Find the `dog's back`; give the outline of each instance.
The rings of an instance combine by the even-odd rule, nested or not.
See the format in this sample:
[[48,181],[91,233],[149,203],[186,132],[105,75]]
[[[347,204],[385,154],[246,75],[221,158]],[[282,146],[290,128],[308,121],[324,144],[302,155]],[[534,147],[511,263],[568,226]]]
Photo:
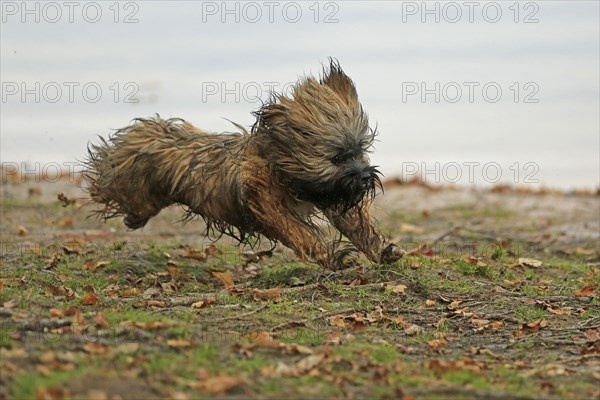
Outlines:
[[[234,153],[239,153],[245,142],[243,134],[232,133],[215,135],[207,133],[180,119],[164,120],[157,116],[151,119],[136,119],[134,123],[118,131],[107,141],[103,139],[99,145],[91,145],[85,175],[89,185],[88,191],[93,200],[105,206],[99,213],[105,218],[124,216],[124,222],[130,228],[135,229],[143,227],[151,217],[159,213],[161,209],[175,203],[197,205],[187,210],[189,215],[196,214],[212,216],[210,223],[219,223],[227,217],[228,208],[222,200],[209,195],[219,185],[228,185],[234,201],[238,191],[237,182],[231,181],[231,170],[238,168],[239,159]],[[184,192],[180,188],[195,188]],[[195,182],[191,186],[186,181]]]

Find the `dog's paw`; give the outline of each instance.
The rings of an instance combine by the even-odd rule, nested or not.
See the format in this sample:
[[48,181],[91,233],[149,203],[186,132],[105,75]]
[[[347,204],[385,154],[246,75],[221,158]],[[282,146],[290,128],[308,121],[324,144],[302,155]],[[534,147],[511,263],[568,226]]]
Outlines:
[[339,250],[334,254],[332,262],[332,270],[341,270],[346,269],[357,266],[361,263],[359,263],[360,253],[355,249],[349,248]]
[[380,259],[380,264],[390,264],[398,260],[404,256],[405,251],[395,244],[392,243],[385,247],[381,254]]
[[128,228],[133,229],[138,229],[144,227],[150,218],[151,217],[140,217],[133,214],[128,214],[123,218],[124,223]]

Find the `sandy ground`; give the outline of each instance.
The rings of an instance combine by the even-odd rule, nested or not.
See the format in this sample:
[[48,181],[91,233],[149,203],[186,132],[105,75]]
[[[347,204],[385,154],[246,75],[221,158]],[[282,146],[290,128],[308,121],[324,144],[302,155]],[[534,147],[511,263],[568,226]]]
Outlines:
[[[517,238],[536,241],[551,234],[555,246],[566,248],[600,240],[600,196],[592,194],[584,195],[559,193],[539,194],[514,190],[499,192],[482,189],[453,187],[432,189],[421,185],[404,185],[389,184],[383,195],[377,197],[372,209],[374,215],[399,243],[405,239],[434,240],[453,226],[482,231],[500,238]],[[63,192],[68,198],[77,200],[76,207],[70,207],[70,214],[78,219],[85,219],[95,207],[89,203],[86,194],[81,188],[79,180],[72,181],[7,183],[2,184],[0,194],[3,202],[14,203],[25,201],[31,205],[58,204],[57,195]],[[182,214],[180,207],[173,206],[152,220],[142,230],[129,231],[120,223],[112,221],[109,226],[93,219],[85,221],[86,228],[108,229],[117,234],[137,239],[159,235],[164,237],[175,236],[185,236],[194,241],[203,241],[204,226],[201,220],[183,224],[178,222]],[[16,233],[18,226],[27,226],[27,216],[3,207],[3,220],[0,226],[0,233],[5,240]],[[44,229],[36,229],[36,237],[50,239],[57,233],[50,221]],[[52,221],[53,214],[47,212],[43,215]],[[76,230],[77,224],[68,226]]]

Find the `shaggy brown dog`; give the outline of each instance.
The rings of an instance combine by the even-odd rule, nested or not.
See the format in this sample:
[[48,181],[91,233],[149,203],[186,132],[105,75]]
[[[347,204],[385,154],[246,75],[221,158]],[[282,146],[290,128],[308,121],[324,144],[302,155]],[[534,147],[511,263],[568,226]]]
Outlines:
[[[314,260],[324,267],[336,269],[355,265],[361,250],[372,262],[388,263],[399,259],[403,253],[398,246],[387,242],[372,224],[368,208],[381,182],[376,167],[370,166],[367,154],[373,144],[375,132],[369,128],[367,116],[359,102],[354,84],[335,61],[331,60],[320,80],[310,77],[303,79],[293,88],[291,96],[276,95],[253,114],[257,119],[250,132],[238,126],[240,133],[209,134],[180,119],[136,119],[133,124],[118,131],[109,140],[90,147],[85,175],[92,200],[105,205],[100,214],[104,219],[124,215],[124,223],[131,229],[141,228],[163,208],[176,203],[185,207],[188,217],[199,215],[205,220],[209,231],[231,235],[244,242],[250,236],[263,235],[292,249],[299,258]],[[324,229],[314,221],[324,215],[351,243],[342,241],[340,236],[328,240]]]

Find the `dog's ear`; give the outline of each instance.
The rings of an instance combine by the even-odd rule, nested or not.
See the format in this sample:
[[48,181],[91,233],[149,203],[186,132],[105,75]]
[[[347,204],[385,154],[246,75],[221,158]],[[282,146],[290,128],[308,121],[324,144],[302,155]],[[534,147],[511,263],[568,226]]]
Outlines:
[[328,68],[324,68],[323,76],[320,81],[320,83],[328,86],[339,95],[341,99],[349,105],[354,106],[358,105],[359,103],[357,92],[353,82],[344,72],[340,66],[338,61],[330,57]]

